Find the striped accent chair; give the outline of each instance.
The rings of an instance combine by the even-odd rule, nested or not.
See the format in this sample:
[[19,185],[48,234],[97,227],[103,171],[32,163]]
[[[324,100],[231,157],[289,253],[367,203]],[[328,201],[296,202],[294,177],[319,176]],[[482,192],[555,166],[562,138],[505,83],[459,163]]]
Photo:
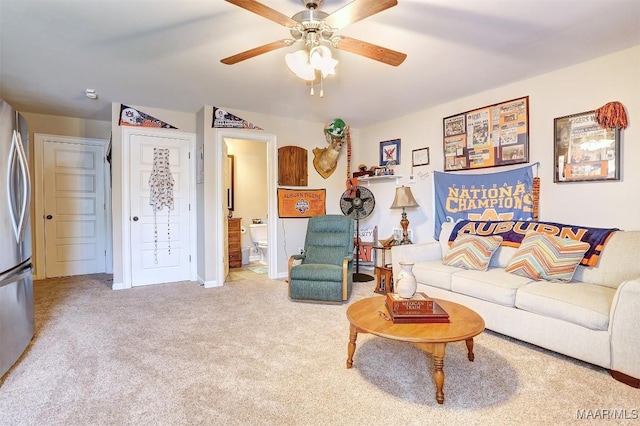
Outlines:
[[353,220],[347,216],[339,215],[320,215],[309,219],[304,247],[305,253],[291,256],[288,265],[288,274],[289,296],[291,300],[334,303],[341,303],[347,300],[350,296],[352,288],[352,275],[354,243],[354,229]]

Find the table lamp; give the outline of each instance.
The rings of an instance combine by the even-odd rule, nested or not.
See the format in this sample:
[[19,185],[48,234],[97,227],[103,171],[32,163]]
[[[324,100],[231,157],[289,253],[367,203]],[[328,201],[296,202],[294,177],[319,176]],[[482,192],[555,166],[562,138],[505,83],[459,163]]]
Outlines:
[[412,193],[409,187],[402,186],[397,188],[396,189],[395,198],[391,207],[389,207],[393,209],[398,208],[402,208],[402,218],[400,222],[403,232],[403,237],[399,244],[403,245],[408,244],[412,244],[411,240],[408,238],[408,234],[407,230],[409,223],[406,213],[405,208],[408,207],[419,207],[419,206]]

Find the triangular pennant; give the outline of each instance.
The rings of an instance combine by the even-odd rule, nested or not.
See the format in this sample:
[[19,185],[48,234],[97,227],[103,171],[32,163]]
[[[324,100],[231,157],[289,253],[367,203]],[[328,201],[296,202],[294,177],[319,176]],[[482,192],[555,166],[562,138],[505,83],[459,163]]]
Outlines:
[[121,110],[119,124],[121,126],[151,127],[158,128],[177,129],[177,127],[171,125],[136,109],[123,104],[121,104]]
[[212,128],[237,128],[259,130],[263,130],[263,129],[236,116],[220,108],[214,107],[213,110],[213,121]]

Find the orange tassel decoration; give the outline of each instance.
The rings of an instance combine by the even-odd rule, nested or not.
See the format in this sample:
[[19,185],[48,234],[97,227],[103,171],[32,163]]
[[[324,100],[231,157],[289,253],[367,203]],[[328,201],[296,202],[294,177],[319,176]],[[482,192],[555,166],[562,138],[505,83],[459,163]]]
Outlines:
[[615,128],[624,129],[628,126],[627,118],[624,106],[619,102],[611,102],[595,110],[595,118],[597,122],[601,127],[611,129]]

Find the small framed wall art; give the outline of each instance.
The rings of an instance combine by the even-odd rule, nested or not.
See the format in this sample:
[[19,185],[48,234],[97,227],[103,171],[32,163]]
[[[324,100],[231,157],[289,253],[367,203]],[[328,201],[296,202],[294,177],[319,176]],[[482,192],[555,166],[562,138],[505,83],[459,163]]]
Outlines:
[[430,161],[429,152],[429,147],[413,150],[412,151],[412,167],[422,166],[429,165]]
[[620,131],[616,128],[610,129],[601,127],[596,120],[596,111],[589,111],[554,119],[554,182],[559,183],[570,182],[616,180],[620,180]]
[[379,166],[400,165],[400,139],[391,140],[380,142],[380,159]]

